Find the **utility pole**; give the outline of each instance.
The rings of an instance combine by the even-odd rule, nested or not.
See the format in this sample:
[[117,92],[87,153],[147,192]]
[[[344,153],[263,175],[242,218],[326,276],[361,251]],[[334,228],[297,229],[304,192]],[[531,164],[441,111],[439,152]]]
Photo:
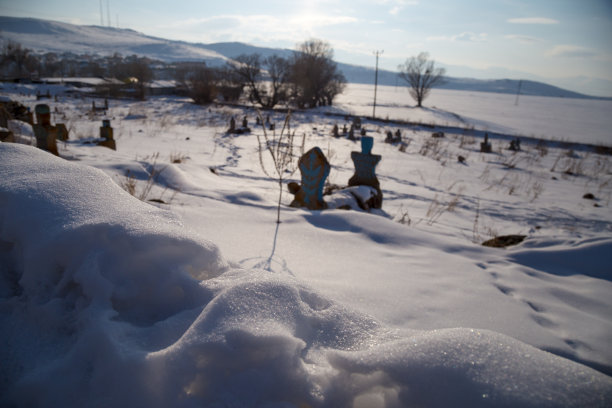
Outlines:
[[372,114],[373,119],[375,118],[376,98],[377,92],[378,72],[378,65],[379,55],[381,55],[384,51],[385,50],[381,50],[379,51],[377,50],[373,52],[376,57],[376,61],[375,80],[374,101],[373,106],[373,116]]
[[520,92],[521,90],[522,80],[519,80],[517,93],[515,101],[515,106],[519,105],[518,104]]
[[100,18],[101,24],[99,25],[104,26],[103,19],[103,9],[102,0],[99,1],[100,5]]

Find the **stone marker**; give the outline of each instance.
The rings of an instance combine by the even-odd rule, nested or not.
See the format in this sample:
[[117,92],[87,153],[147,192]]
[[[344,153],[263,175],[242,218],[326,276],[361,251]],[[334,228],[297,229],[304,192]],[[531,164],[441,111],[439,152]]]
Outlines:
[[56,141],[58,132],[56,127],[51,125],[50,118],[50,107],[46,104],[39,104],[35,106],[36,121],[37,123],[33,125],[33,128],[37,143],[37,147],[43,150],[47,151],[59,157]]
[[354,134],[354,125],[351,124],[348,135],[348,139],[354,141],[356,140]]
[[314,147],[308,151],[299,159],[298,164],[301,174],[301,186],[297,186],[297,183],[290,183],[289,190],[295,197],[291,205],[293,207],[306,207],[311,210],[320,210],[328,207],[323,199],[323,186],[329,174],[330,166],[326,158],[319,147]]
[[58,123],[56,124],[57,132],[57,139],[61,141],[67,141],[69,138],[69,133],[64,123]]
[[229,128],[227,132],[228,133],[234,133],[235,131],[236,122],[234,117],[232,116],[230,120]]
[[338,136],[339,138],[339,131],[337,123],[336,125],[335,123],[332,129],[332,136],[337,138]]
[[110,125],[110,120],[106,119],[101,123],[103,123],[100,129],[100,138],[105,140],[98,141],[97,145],[107,147],[111,149],[116,150],[116,143],[113,137],[113,129]]
[[510,142],[509,149],[516,152],[521,150],[520,144],[521,142],[519,138],[517,137]]
[[483,153],[491,153],[492,151],[492,146],[490,142],[489,144],[488,137],[488,133],[485,133],[484,141],[480,143],[480,151]]
[[350,186],[354,186],[363,185],[372,187],[376,189],[377,194],[370,205],[371,208],[381,208],[383,196],[380,188],[380,184],[376,176],[375,171],[376,166],[381,159],[381,155],[373,155],[371,152],[373,145],[373,137],[366,136],[361,138],[362,152],[351,152],[351,158],[353,161],[355,168],[355,174],[349,179],[348,184]]
[[11,143],[15,141],[14,136],[8,128],[8,123],[10,116],[7,110],[0,104],[0,142],[11,142]]

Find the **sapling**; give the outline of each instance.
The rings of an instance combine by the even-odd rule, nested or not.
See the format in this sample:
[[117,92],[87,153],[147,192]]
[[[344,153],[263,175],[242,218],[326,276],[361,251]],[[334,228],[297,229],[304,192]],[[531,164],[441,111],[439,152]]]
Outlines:
[[[294,142],[295,131],[290,132],[290,122],[291,112],[287,112],[280,134],[277,137],[275,129],[270,137],[264,125],[262,126],[263,134],[263,144],[259,133],[256,133],[258,144],[258,152],[260,164],[263,171],[268,177],[275,178],[278,183],[279,189],[279,194],[277,208],[277,218],[276,222],[280,224],[280,211],[282,200],[283,184],[285,177],[293,175],[298,168],[296,160],[293,160],[294,156],[293,152],[295,147]],[[269,172],[264,163],[263,154],[264,149],[268,152],[273,164],[273,174]],[[260,119],[261,123],[265,123],[261,114],[258,110],[258,115]],[[303,137],[300,151],[303,153],[304,141]]]

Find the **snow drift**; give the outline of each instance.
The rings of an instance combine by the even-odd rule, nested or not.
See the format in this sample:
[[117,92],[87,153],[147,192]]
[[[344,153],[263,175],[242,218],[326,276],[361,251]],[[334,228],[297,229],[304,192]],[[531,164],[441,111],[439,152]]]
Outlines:
[[344,308],[288,274],[234,268],[223,259],[215,245],[194,233],[169,212],[139,201],[122,191],[104,172],[63,160],[28,146],[0,144],[0,401],[2,406],[113,406],[118,407],[265,406],[272,407],[305,406],[353,407],[412,406],[608,406],[612,405],[612,378],[596,371],[495,332],[465,328],[424,331],[392,330],[367,316]]

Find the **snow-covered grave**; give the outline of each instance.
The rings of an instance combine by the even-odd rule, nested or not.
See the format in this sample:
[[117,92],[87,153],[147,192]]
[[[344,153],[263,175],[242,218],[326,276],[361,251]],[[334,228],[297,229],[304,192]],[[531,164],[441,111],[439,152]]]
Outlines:
[[[254,110],[224,106],[196,107],[188,99],[156,97],[143,102],[110,100],[106,116],[87,114],[92,100],[61,97],[53,105],[53,121],[64,121],[72,139],[58,143],[59,158],[26,144],[35,144],[31,126],[11,120],[9,127],[21,144],[0,144],[0,406],[104,406],[127,407],[260,406],[278,407],[511,406],[610,406],[612,402],[612,206],[611,158],[581,143],[600,143],[588,135],[609,135],[609,115],[600,115],[575,139],[558,134],[559,122],[568,121],[567,106],[607,110],[609,102],[546,99],[522,97],[519,105],[540,106],[541,120],[531,134],[523,131],[523,117],[508,115],[503,100],[487,94],[459,95],[466,112],[485,98],[488,117],[456,111],[463,123],[450,123],[442,93],[431,94],[439,109],[394,108],[390,119],[427,123],[428,127],[362,119],[367,135],[374,138],[373,154],[383,156],[375,169],[384,197],[382,209],[313,211],[288,206],[294,197],[285,190],[281,199],[281,224],[275,224],[279,183],[262,172],[255,126],[249,136],[226,133],[230,117],[249,116],[254,124]],[[360,151],[359,141],[331,137],[332,126],[349,124],[348,113],[367,114],[369,95],[360,87],[351,87],[336,107],[292,114],[292,126],[297,138],[305,135],[304,152],[318,145],[331,165],[328,182],[345,187],[354,172],[350,151]],[[118,151],[80,142],[98,136],[101,119],[110,119]],[[5,86],[1,93],[32,108],[36,105],[34,85]],[[504,249],[483,247],[481,241],[504,234],[526,234],[525,242]],[[515,135],[557,138],[556,144],[523,138],[519,152],[506,149]],[[387,130],[402,132],[403,145],[383,143]],[[485,130],[491,132],[492,153],[479,153]],[[444,126],[444,137],[432,138],[431,124]],[[379,92],[379,101],[393,100],[393,88]],[[285,114],[271,113],[272,122],[281,123]],[[498,109],[501,124],[495,128],[493,110]],[[300,181],[298,173],[285,181]]]

